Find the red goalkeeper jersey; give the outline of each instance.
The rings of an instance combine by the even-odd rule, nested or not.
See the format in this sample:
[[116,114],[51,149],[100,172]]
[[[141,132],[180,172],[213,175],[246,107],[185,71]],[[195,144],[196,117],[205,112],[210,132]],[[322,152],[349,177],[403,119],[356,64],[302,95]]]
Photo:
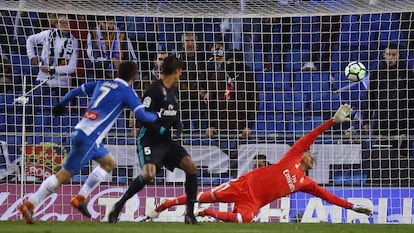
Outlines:
[[349,209],[353,207],[353,204],[342,199],[332,194],[325,189],[321,187],[313,180],[307,176],[300,165],[300,161],[303,154],[314,142],[318,136],[335,124],[332,118],[319,126],[295,143],[283,157],[276,164],[254,170],[242,176],[246,181],[249,187],[250,194],[255,201],[259,208],[277,199],[299,191],[305,192],[321,198],[330,203]]

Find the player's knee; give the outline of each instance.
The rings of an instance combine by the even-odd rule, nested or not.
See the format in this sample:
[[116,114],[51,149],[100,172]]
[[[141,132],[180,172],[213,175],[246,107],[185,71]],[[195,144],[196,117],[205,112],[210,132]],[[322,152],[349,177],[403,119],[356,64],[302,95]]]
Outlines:
[[112,171],[113,169],[116,165],[116,161],[114,157],[110,154],[96,161],[100,164],[101,168],[108,172]]
[[116,163],[115,159],[109,159],[106,161],[107,162],[101,165],[102,169],[106,170],[108,172],[112,171],[114,167],[115,168],[116,167]]
[[181,164],[182,169],[188,174],[195,175],[193,174],[197,174],[197,166],[195,162],[188,156],[187,156],[182,159]]
[[195,162],[192,162],[189,166],[188,172],[186,173],[193,175],[197,174],[197,166]]
[[58,181],[59,184],[62,184],[67,183],[71,180],[72,174],[71,172],[63,168],[56,174],[56,177]]
[[143,179],[146,183],[151,181],[155,178],[155,174],[151,174],[147,173],[146,174],[142,174]]

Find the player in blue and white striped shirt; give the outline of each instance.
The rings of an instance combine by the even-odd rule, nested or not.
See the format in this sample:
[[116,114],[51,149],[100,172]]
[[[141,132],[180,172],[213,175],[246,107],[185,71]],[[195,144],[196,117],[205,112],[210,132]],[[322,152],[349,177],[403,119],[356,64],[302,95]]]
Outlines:
[[24,202],[19,208],[28,224],[33,223],[33,215],[35,207],[48,197],[51,194],[62,184],[70,181],[71,177],[87,164],[92,159],[99,163],[99,164],[88,177],[78,194],[71,200],[71,204],[81,212],[85,216],[90,217],[90,213],[87,209],[86,200],[87,196],[91,193],[114,167],[116,163],[114,157],[104,146],[101,142],[126,106],[133,110],[138,120],[142,122],[155,122],[159,116],[155,113],[147,111],[131,87],[138,72],[136,63],[130,62],[123,62],[119,68],[119,78],[109,81],[102,81],[87,83],[67,93],[60,103],[53,108],[53,113],[55,116],[64,114],[66,111],[66,106],[74,97],[85,95],[91,96],[91,101],[82,119],[75,127],[71,136],[71,148],[63,168],[55,175],[50,176],[43,182],[39,189]]

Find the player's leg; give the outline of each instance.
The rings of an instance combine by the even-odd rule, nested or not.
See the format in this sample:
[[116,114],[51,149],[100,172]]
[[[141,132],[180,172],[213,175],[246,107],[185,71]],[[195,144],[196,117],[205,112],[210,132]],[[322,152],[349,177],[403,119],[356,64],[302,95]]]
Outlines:
[[201,217],[208,216],[213,217],[219,220],[226,222],[240,222],[239,219],[242,219],[241,215],[238,213],[226,212],[218,211],[211,209],[207,209],[200,211],[198,214],[198,216],[203,216]]
[[[178,197],[164,200],[154,209],[155,213],[151,214],[151,218],[157,217],[159,213],[165,210],[174,206],[187,204],[187,195],[183,195]],[[211,191],[205,191],[207,192],[202,192],[197,195],[197,201],[201,203],[209,203],[218,202],[213,192]]]
[[247,223],[252,222],[255,216],[251,212],[247,213],[231,212],[226,212],[218,211],[211,209],[206,209],[204,210],[199,212],[197,216],[209,216],[225,222],[230,222]]
[[28,200],[22,203],[19,207],[19,209],[25,219],[27,224],[33,224],[33,216],[35,207],[53,193],[60,185],[69,181],[72,175],[69,171],[63,168],[55,175],[50,176],[45,180],[44,180],[38,190],[34,194],[30,196]]
[[203,203],[212,203],[217,202],[230,203],[235,202],[240,199],[244,197],[243,196],[245,192],[242,190],[246,190],[245,185],[246,185],[243,181],[239,180],[232,180],[234,181],[227,182],[215,187],[209,191],[199,193],[198,198],[198,202]]
[[171,153],[169,157],[165,161],[165,165],[170,171],[174,167],[178,167],[183,170],[186,174],[185,190],[187,198],[186,209],[185,224],[197,224],[197,221],[194,215],[194,205],[197,200],[197,186],[198,188],[197,179],[197,167],[195,163],[188,154],[188,152],[181,145],[174,143],[170,143],[170,149]]
[[[144,188],[147,183],[154,179],[157,171],[157,165],[159,168],[161,163],[162,165],[163,156],[166,156],[167,152],[168,151],[164,149],[168,146],[161,144],[157,144],[152,146],[147,142],[148,140],[138,138],[137,143],[137,150],[141,166],[143,166],[142,169],[141,174],[133,180],[128,189],[124,194],[119,201],[115,203],[108,216],[108,223],[115,223],[118,221],[118,217],[123,207],[127,201]],[[156,157],[152,156],[156,154]]]
[[187,203],[187,195],[183,195],[178,197],[170,199],[166,199],[155,208],[155,212],[157,212],[152,215],[154,216],[148,216],[152,218],[158,216],[158,214],[166,209],[170,208],[177,205],[183,205]]
[[111,223],[117,223],[119,215],[127,201],[144,188],[146,184],[155,178],[156,172],[156,166],[157,165],[148,163],[143,166],[142,170],[141,175],[140,175],[132,181],[127,190],[120,199],[116,202],[108,215],[108,222]]
[[90,195],[93,190],[104,180],[108,173],[112,171],[116,164],[115,159],[111,153],[107,153],[104,157],[97,158],[96,161],[99,165],[90,173],[84,184],[80,190],[78,195],[80,195],[86,198]]
[[58,188],[61,184],[69,182],[73,174],[77,172],[89,161],[88,152],[91,148],[91,145],[87,143],[88,141],[81,135],[77,134],[73,134],[71,138],[71,148],[65,163],[60,171],[55,175],[50,176],[43,182],[39,188],[34,194],[30,196],[28,200],[23,203],[19,208],[23,215],[27,223],[33,223],[32,217],[35,207],[44,200]]
[[[198,203],[207,203],[224,202],[228,203],[229,202],[234,202],[237,191],[235,187],[231,187],[230,183],[226,182],[208,191],[198,193],[197,198]],[[170,199],[166,199],[155,208],[153,213],[148,217],[154,218],[158,216],[160,212],[177,205],[182,205],[187,203],[187,195],[183,195],[178,197]],[[218,198],[215,193],[215,192],[221,192]]]
[[101,145],[93,147],[89,153],[92,155],[92,159],[97,161],[99,165],[94,169],[85,182],[76,196],[71,199],[71,205],[80,211],[83,215],[87,217],[91,217],[91,216],[87,208],[87,204],[86,199],[99,184],[104,180],[108,173],[112,171],[116,164],[114,157],[109,152],[102,144]]
[[197,200],[197,170],[195,162],[189,156],[185,156],[181,161],[180,166],[186,173],[185,191],[187,196],[186,210],[188,219],[186,219],[186,223],[193,224],[198,223],[195,221],[194,212],[194,205]]
[[203,210],[198,213],[198,216],[210,216],[222,221],[227,222],[249,223],[253,221],[258,213],[258,209],[250,204],[249,202],[239,200],[239,201],[235,202],[235,204],[233,212],[226,212],[218,211],[211,209],[207,209]]

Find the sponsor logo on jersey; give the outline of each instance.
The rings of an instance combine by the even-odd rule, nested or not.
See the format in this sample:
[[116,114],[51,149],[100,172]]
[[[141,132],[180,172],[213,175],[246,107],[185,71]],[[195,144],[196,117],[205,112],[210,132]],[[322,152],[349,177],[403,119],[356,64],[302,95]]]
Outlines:
[[[285,169],[283,172],[284,175],[287,182],[289,188],[291,192],[294,192],[295,188],[294,182],[290,174],[289,169]],[[295,180],[296,182],[296,178],[295,176]]]
[[87,110],[84,115],[84,118],[86,118],[90,120],[95,121],[99,116],[99,114],[93,111],[89,110]]
[[167,110],[163,108],[160,109],[160,114],[163,116],[177,116],[177,110],[172,110],[174,109],[170,110]]

